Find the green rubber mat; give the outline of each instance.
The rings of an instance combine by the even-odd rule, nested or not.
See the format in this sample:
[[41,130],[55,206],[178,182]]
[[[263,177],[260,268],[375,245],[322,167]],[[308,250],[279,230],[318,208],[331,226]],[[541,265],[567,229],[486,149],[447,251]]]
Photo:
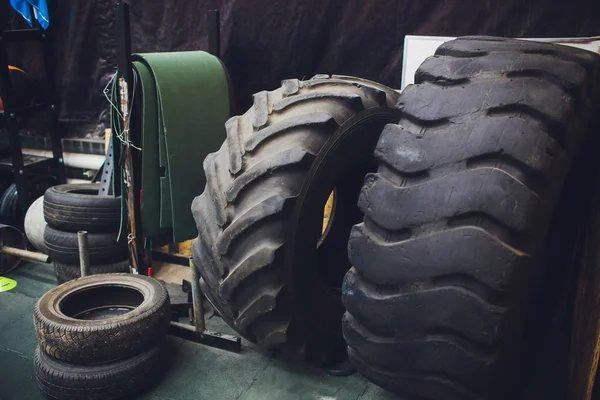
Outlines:
[[[135,76],[133,104],[140,109],[138,125],[142,132],[141,162],[142,174],[142,193],[141,216],[142,236],[153,239],[168,236],[172,231],[172,242],[177,243],[194,237],[197,233],[190,209],[193,198],[203,192],[205,180],[202,164],[206,155],[217,150],[226,138],[224,123],[229,117],[230,104],[227,74],[219,59],[203,51],[184,52],[133,54],[132,61]],[[117,128],[113,130],[114,134],[119,133],[118,124]]]

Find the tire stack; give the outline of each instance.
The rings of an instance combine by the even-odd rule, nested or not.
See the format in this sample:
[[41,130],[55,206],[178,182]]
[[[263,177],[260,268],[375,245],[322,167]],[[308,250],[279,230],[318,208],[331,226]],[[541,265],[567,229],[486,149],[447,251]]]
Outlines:
[[171,316],[169,295],[163,283],[145,276],[129,274],[108,274],[83,277],[63,284],[46,293],[35,306],[34,321],[38,342],[34,357],[34,370],[39,387],[44,394],[57,399],[73,399],[100,400],[124,398],[129,399],[151,386],[165,369],[163,362],[163,345]]
[[121,197],[103,196],[98,196],[99,184],[64,184],[49,188],[44,194],[44,217],[47,223],[44,233],[44,243],[50,256],[54,263],[54,269],[57,280],[61,283],[80,277],[80,270],[77,231],[87,231],[89,249],[90,275],[120,272],[129,272],[128,248],[125,234],[119,235],[119,231],[121,216]]

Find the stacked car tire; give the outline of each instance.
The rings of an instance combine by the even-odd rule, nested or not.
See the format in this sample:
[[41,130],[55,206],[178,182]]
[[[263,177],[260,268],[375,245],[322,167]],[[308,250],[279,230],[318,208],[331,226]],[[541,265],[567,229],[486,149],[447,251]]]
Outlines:
[[129,398],[152,385],[165,369],[162,364],[163,346],[171,315],[169,295],[164,284],[154,279],[145,276],[129,274],[107,274],[88,276],[64,283],[46,293],[35,306],[34,321],[38,342],[34,357],[34,368],[39,387],[46,395],[58,399],[87,399],[97,400]]
[[48,188],[44,196],[44,217],[47,223],[44,233],[44,243],[48,253],[54,263],[55,275],[60,284],[80,276],[79,255],[77,233],[86,230],[88,238],[90,269],[90,275],[97,274],[129,271],[128,250],[126,234],[119,232],[121,217],[121,197],[98,196],[99,184],[65,184]]

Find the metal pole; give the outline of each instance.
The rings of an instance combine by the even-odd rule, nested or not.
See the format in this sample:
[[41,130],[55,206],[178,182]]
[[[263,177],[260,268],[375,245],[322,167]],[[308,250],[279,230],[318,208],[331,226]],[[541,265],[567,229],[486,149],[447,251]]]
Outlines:
[[44,254],[21,249],[9,246],[3,246],[1,249],[1,253],[14,256],[31,260],[43,263],[50,263],[51,261],[50,257]]
[[[133,144],[140,143],[141,139],[140,133],[134,124],[130,124],[130,116],[123,113],[125,129],[128,133],[125,138],[127,145],[115,146],[112,153],[121,160],[122,155],[124,163],[121,168],[120,162],[115,167],[124,169],[125,174],[120,171],[114,174],[115,180],[115,197],[120,194],[120,185],[116,184],[125,180],[123,187],[127,187],[126,200],[128,212],[129,238],[132,267],[135,271],[147,276],[149,265],[144,265],[144,251],[140,239],[137,235],[141,230],[140,208],[141,176],[139,169],[139,153],[132,148],[129,143]],[[131,102],[131,97],[133,93],[133,71],[131,61],[131,47],[130,26],[129,5],[119,0],[115,7],[115,31],[116,59],[118,68],[119,102],[129,113]],[[124,175],[117,180],[117,175]]]
[[[127,3],[118,1],[115,7],[115,34],[116,54],[119,77],[124,78],[128,86],[128,94],[130,97],[132,88],[133,76],[131,61],[131,52],[130,29],[129,6]],[[129,98],[126,100],[129,102]]]
[[89,275],[89,257],[88,244],[87,231],[79,231],[77,235],[78,235],[78,244],[80,260],[81,276],[82,277]]
[[170,322],[168,333],[186,340],[197,342],[227,350],[237,352],[241,351],[241,338],[227,334],[218,332],[210,332],[205,329],[205,319],[202,301],[202,294],[199,283],[200,277],[191,257],[188,264],[191,269],[192,302],[194,321],[194,326],[192,326],[173,321]]
[[61,136],[61,126],[59,121],[60,111],[59,109],[60,103],[56,94],[57,88],[55,80],[55,55],[52,44],[52,38],[55,24],[52,24],[48,31],[41,32],[41,42],[45,72],[44,81],[45,86],[46,100],[49,104],[51,121],[50,126],[50,136],[51,146],[54,164],[53,169],[59,183],[66,183],[64,159]]
[[220,15],[219,10],[208,10],[208,40],[209,44],[208,48],[208,52],[213,55],[220,58]]
[[189,266],[191,270],[192,301],[193,306],[194,318],[194,324],[196,331],[201,332],[205,332],[205,322],[203,306],[202,297],[202,293],[199,286],[199,281],[200,277],[191,257],[189,260]]

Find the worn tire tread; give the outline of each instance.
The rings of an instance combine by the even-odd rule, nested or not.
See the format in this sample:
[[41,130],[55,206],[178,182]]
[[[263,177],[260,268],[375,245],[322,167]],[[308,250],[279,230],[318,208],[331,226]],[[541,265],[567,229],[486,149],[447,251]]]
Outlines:
[[[66,264],[55,261],[53,262],[54,274],[59,284],[61,284],[81,277],[81,272],[80,265],[74,264]],[[122,261],[109,264],[91,265],[89,267],[90,275],[113,273],[125,273],[130,272],[129,258]]]
[[206,296],[227,322],[246,338],[267,348],[285,350],[303,348],[302,339],[290,339],[288,327],[293,316],[292,306],[281,298],[286,289],[284,282],[284,253],[289,219],[304,178],[319,150],[342,123],[357,113],[367,108],[393,105],[398,95],[382,85],[364,80],[341,77],[320,76],[306,81],[291,79],[283,81],[280,89],[255,94],[252,108],[243,115],[234,117],[227,122],[227,139],[219,151],[208,156],[204,163],[207,184],[204,192],[193,201],[192,210],[199,234],[192,247],[194,260],[202,277],[201,286],[210,293]]
[[139,393],[152,385],[162,372],[161,363],[161,347],[157,346],[131,358],[97,366],[76,366],[53,359],[47,355],[37,346],[34,355],[34,365],[35,377],[42,392],[55,399],[96,400],[127,398]]
[[[535,267],[535,257],[542,244],[572,158],[577,154],[592,118],[591,111],[599,61],[592,53],[561,46],[499,38],[476,37],[455,39],[440,46],[435,55],[427,59],[416,72],[416,84],[405,88],[397,104],[403,115],[399,124],[385,127],[375,152],[380,166],[378,172],[367,177],[358,203],[366,220],[353,228],[349,243],[349,257],[355,268],[346,274],[343,299],[347,310],[343,326],[351,359],[362,373],[383,387],[412,398],[436,400],[497,398],[512,382],[515,361],[509,349],[518,345]],[[440,335],[446,339],[424,346],[421,338]],[[422,383],[431,373],[440,377],[431,388]],[[466,353],[448,353],[457,343]],[[404,362],[406,358],[418,362],[412,367]],[[475,357],[484,351],[487,358]]]

